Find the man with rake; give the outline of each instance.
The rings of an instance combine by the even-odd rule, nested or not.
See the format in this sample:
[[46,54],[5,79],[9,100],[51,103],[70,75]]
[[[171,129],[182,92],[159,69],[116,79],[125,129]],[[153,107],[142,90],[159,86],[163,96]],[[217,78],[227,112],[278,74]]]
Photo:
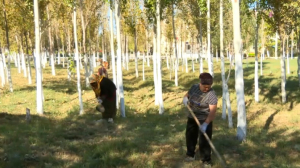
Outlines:
[[[205,137],[203,133],[204,131],[208,136],[210,140],[212,137],[212,131],[213,121],[215,117],[216,113],[217,106],[218,100],[215,91],[211,87],[213,83],[213,77],[208,73],[201,73],[199,77],[200,83],[192,85],[192,86],[183,98],[183,103],[185,106],[189,106],[192,111],[195,115],[198,121],[199,121],[201,125],[200,129],[197,124],[197,123],[191,114],[191,112],[188,116],[187,124],[186,129],[186,141],[187,151],[185,161],[191,161],[195,160],[195,152],[198,136],[199,138],[199,145],[200,157],[205,167],[211,167],[211,147]],[[199,128],[200,130],[200,137],[199,134]]]

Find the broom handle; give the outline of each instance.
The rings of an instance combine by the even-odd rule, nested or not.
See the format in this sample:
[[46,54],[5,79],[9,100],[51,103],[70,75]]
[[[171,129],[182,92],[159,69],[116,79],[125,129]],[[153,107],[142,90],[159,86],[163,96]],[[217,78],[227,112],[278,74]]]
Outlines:
[[[203,134],[211,147],[212,148],[214,152],[217,156],[221,163],[224,168],[226,168],[226,165],[224,161],[221,157],[219,153],[216,149],[206,133],[207,132],[203,132]],[[200,129],[201,127],[201,126],[200,122],[199,122],[191,108],[190,108],[188,104],[187,107],[189,111],[193,117],[199,127]],[[202,131],[201,128],[200,130]]]

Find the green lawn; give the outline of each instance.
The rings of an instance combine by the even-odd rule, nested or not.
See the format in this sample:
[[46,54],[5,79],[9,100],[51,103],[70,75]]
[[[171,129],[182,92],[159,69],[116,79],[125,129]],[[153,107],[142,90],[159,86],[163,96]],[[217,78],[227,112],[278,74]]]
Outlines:
[[[67,80],[67,70],[57,65],[55,78],[51,74],[51,66],[43,70],[44,112],[43,116],[36,115],[36,96],[35,85],[29,85],[27,80],[12,64],[12,71],[14,87],[14,92],[10,93],[7,86],[0,89],[0,167],[7,168],[35,167],[40,168],[61,167],[80,168],[84,167],[95,168],[133,168],[177,167],[182,168],[199,167],[200,163],[199,159],[191,163],[182,162],[185,156],[185,142],[186,108],[181,104],[182,98],[191,85],[198,82],[199,70],[199,63],[195,64],[195,72],[192,72],[191,61],[189,63],[189,73],[182,72],[181,61],[178,74],[179,82],[178,88],[174,83],[174,72],[172,72],[172,80],[170,80],[170,70],[167,69],[165,59],[163,63],[163,95],[165,112],[162,116],[158,114],[158,107],[154,105],[153,69],[145,64],[145,81],[142,80],[142,60],[139,60],[139,78],[135,78],[134,61],[130,63],[129,70],[123,69],[123,77],[125,97],[126,118],[122,118],[118,115],[114,124],[98,125],[94,122],[102,117],[95,109],[96,102],[91,88],[86,88],[82,70],[81,75],[82,79],[81,84],[83,91],[84,115],[79,115],[78,96],[76,82]],[[222,108],[222,93],[220,69],[220,62],[214,62],[215,78],[213,87],[219,96],[218,115],[214,122],[213,144],[231,168],[300,168],[300,92],[297,74],[297,59],[290,60],[290,74],[287,74],[287,104],[281,104],[281,94],[280,59],[266,59],[263,63],[263,75],[259,77],[260,99],[259,103],[254,102],[254,58],[244,59],[244,72],[245,94],[247,117],[247,140],[243,142],[236,141],[236,98],[234,86],[234,67],[231,71],[229,82],[229,87],[233,113],[234,128],[228,129],[228,121],[221,118]],[[30,122],[25,121],[25,108],[31,109],[32,118]],[[222,167],[214,154],[213,154],[214,168]],[[207,70],[207,62],[204,60],[204,69]],[[227,76],[229,65],[226,61]],[[34,68],[32,76],[35,77]],[[110,70],[108,75],[112,77]]]

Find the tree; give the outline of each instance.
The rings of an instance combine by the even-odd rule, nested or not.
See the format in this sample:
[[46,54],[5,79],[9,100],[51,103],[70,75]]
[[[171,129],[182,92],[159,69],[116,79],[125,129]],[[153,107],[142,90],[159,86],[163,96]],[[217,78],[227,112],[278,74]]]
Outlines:
[[[6,34],[7,46],[8,50],[9,51],[10,51],[9,34],[8,25],[6,14],[5,1],[6,0],[3,0],[4,11],[3,9],[4,15],[5,24]],[[8,76],[8,80],[9,84],[10,92],[13,92],[13,87],[11,75],[11,70],[10,66],[11,62],[10,58],[11,60],[10,52],[9,52],[8,52],[8,63],[7,68],[8,74],[7,72]]]
[[[221,68],[222,86],[222,118],[225,119],[226,119],[226,107],[227,105],[228,113],[228,120],[229,128],[231,128],[233,127],[232,118],[231,106],[230,101],[230,97],[229,95],[227,82],[225,78],[225,66],[224,55],[223,50],[224,52],[223,40],[224,38],[223,33],[223,0],[220,0],[220,50],[221,64]],[[228,74],[228,78],[229,80],[229,76]]]
[[37,104],[37,113],[39,114],[43,114],[43,102],[42,83],[42,75],[40,50],[40,35],[39,16],[39,9],[38,0],[34,0],[34,14],[35,32],[35,47],[36,65],[36,80],[37,94],[36,98]]
[[271,28],[273,32],[278,32],[280,38],[282,43],[281,46],[281,54],[282,52],[281,61],[281,89],[282,103],[286,103],[286,69],[284,52],[285,42],[287,35],[289,35],[295,25],[295,16],[298,16],[300,3],[299,1],[295,1],[283,0],[279,1],[273,0],[261,0],[260,4],[266,12],[262,12],[262,16],[266,22],[270,25],[273,25],[269,28]]
[[119,90],[119,95],[121,111],[121,116],[124,117],[125,117],[125,102],[124,98],[123,81],[122,69],[121,58],[121,43],[120,26],[120,0],[116,0],[115,3],[115,17],[116,21],[117,37],[117,84],[118,82],[117,87],[118,87],[117,90]]
[[210,29],[211,29],[210,26],[210,0],[207,0],[207,50],[208,66],[208,70],[211,75],[214,76],[213,69],[213,63],[211,53],[211,44]]
[[238,140],[245,140],[246,136],[246,130],[247,126],[246,117],[245,103],[244,96],[244,84],[243,75],[242,58],[241,54],[242,48],[242,43],[240,25],[240,5],[238,0],[232,0],[233,21],[234,42],[235,62],[235,85],[237,100],[237,110],[238,114],[237,131],[237,136]]
[[156,34],[157,32],[157,53],[157,75],[158,85],[158,89],[159,97],[158,95],[159,101],[159,114],[163,114],[164,113],[164,109],[162,93],[162,83],[161,66],[161,56],[160,43],[161,39],[160,24],[160,0],[156,0],[156,13],[157,29]]
[[74,35],[75,51],[75,57],[77,61],[76,62],[77,78],[77,88],[79,96],[79,103],[80,109],[79,114],[81,114],[81,116],[84,112],[82,98],[81,90],[80,77],[80,67],[79,62],[80,64],[79,57],[77,36],[77,32],[76,15],[76,0],[74,0],[73,5],[73,27]]

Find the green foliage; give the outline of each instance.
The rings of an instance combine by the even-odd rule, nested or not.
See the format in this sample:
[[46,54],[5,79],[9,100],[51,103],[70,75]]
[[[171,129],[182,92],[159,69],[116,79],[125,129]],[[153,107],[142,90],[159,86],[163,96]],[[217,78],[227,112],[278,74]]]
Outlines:
[[76,65],[74,59],[72,57],[68,57],[69,65],[68,70],[69,72],[70,70],[71,74],[75,74],[76,72]]

